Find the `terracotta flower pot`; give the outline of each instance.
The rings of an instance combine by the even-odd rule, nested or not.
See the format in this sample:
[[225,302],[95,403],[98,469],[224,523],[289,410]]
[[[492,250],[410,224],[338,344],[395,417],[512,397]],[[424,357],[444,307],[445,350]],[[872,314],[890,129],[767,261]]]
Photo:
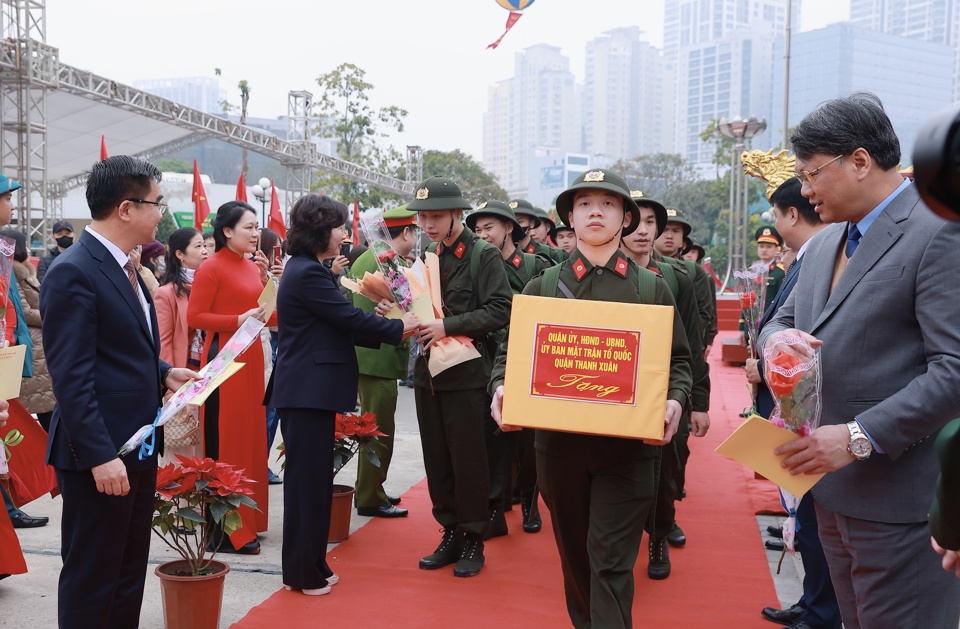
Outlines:
[[331,508],[331,516],[330,529],[328,537],[328,543],[335,543],[344,541],[349,538],[351,515],[353,508],[353,497],[355,493],[355,489],[350,486],[333,484],[333,496]]
[[214,560],[209,564],[214,573],[200,576],[181,576],[176,573],[189,570],[189,563],[183,559],[160,564],[155,570],[155,574],[160,578],[165,625],[166,629],[218,629],[221,611],[224,579],[230,568],[227,564]]

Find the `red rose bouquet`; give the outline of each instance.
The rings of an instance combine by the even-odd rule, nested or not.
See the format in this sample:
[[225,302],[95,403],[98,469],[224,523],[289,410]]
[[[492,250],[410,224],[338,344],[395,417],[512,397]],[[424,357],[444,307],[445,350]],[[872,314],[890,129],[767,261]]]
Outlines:
[[734,272],[735,288],[739,297],[742,318],[745,323],[749,344],[749,350],[751,357],[757,357],[756,351],[758,334],[765,303],[768,274],[768,266],[762,262],[757,262],[744,271],[738,271]]
[[[777,332],[767,343],[767,347],[764,351],[764,376],[775,402],[775,407],[769,420],[776,425],[789,430],[800,437],[808,436],[818,427],[821,413],[821,375],[819,350],[813,348],[802,338]],[[780,487],[781,502],[790,517],[783,525],[783,536],[786,548],[793,552],[796,523],[796,509],[801,499]]]

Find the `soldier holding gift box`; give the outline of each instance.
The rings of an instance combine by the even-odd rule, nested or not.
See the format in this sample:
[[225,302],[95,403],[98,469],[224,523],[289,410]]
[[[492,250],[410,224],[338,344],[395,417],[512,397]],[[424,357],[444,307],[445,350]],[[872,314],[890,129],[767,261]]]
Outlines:
[[[647,517],[656,497],[656,446],[668,443],[677,430],[680,417],[691,391],[690,350],[679,315],[673,317],[672,348],[663,440],[652,441],[541,430],[536,431],[537,469],[541,492],[552,515],[554,534],[561,559],[568,612],[575,627],[631,627],[631,612],[634,588],[633,571]],[[555,297],[631,303],[647,303],[675,306],[668,285],[656,278],[653,301],[641,299],[640,274],[649,274],[619,251],[620,239],[636,230],[641,214],[623,178],[608,170],[587,171],[558,197],[556,206],[560,219],[575,230],[579,245],[562,265]],[[491,379],[493,417],[501,423],[506,351],[500,354]],[[543,276],[533,279],[523,291],[528,295],[540,295]]]

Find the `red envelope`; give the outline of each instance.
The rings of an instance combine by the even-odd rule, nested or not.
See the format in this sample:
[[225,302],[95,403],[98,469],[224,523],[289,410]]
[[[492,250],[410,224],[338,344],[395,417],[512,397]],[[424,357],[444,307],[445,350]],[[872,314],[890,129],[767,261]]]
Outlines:
[[53,468],[45,463],[47,440],[47,433],[18,400],[11,398],[7,425],[0,431],[0,436],[4,437],[12,430],[18,430],[23,437],[22,442],[10,449],[8,463],[10,474],[8,479],[2,481],[5,489],[14,505],[19,508],[48,493],[53,497],[59,494],[55,473]]

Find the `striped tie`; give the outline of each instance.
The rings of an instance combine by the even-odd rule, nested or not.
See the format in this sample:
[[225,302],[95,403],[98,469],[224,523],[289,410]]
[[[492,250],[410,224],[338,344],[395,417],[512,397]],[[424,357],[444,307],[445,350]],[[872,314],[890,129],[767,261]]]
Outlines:
[[139,285],[137,272],[131,260],[128,259],[127,263],[123,267],[126,271],[130,282],[136,294],[138,301],[142,301],[142,296]]

